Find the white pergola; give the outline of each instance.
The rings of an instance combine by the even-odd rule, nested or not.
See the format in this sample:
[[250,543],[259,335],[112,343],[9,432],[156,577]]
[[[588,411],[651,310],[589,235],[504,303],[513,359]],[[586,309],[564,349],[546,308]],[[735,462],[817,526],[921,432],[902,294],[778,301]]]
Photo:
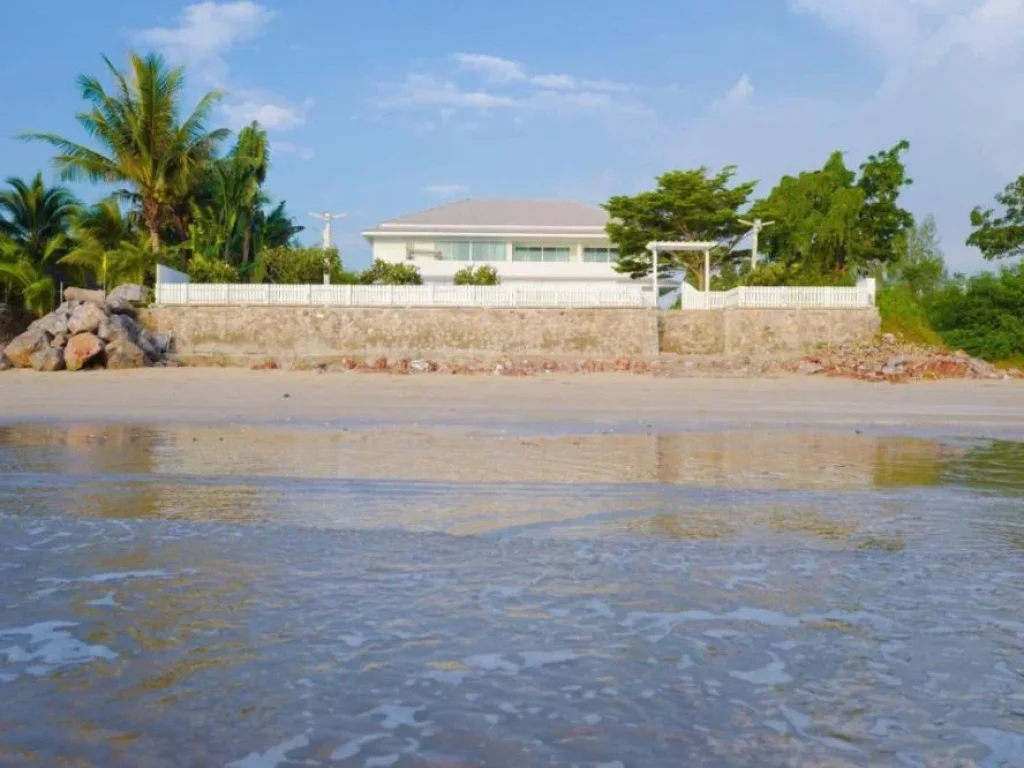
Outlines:
[[710,252],[718,246],[718,242],[700,241],[653,241],[647,244],[647,250],[653,255],[653,263],[652,278],[654,297],[654,305],[657,309],[659,297],[658,258],[660,253],[689,252],[704,252],[704,292],[708,292],[710,288]]

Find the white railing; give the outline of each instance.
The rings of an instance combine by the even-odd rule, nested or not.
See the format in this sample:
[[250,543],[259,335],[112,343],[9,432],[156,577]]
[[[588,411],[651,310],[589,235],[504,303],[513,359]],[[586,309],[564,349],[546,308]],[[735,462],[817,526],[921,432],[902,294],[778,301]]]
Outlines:
[[685,284],[681,294],[681,305],[682,309],[699,310],[738,308],[856,308],[873,307],[875,303],[875,291],[874,280],[861,281],[856,287],[776,287],[742,286],[726,291],[700,292]]
[[156,303],[163,305],[228,306],[329,306],[352,307],[520,307],[527,308],[650,307],[650,300],[641,285],[606,287],[537,287],[429,285],[411,286],[224,284],[158,283],[156,287]]

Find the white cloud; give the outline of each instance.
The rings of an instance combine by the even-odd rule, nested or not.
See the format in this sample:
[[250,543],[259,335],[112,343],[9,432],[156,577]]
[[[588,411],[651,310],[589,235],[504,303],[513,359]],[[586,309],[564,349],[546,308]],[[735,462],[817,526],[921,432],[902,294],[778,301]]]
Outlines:
[[525,69],[517,62],[499,57],[485,54],[455,53],[452,57],[461,69],[474,71],[483,75],[496,82],[510,82],[524,80],[526,76]]
[[[376,105],[385,108],[438,108],[438,120],[417,121],[420,130],[434,130],[440,125],[464,127],[468,124],[455,118],[459,110],[488,111],[498,109],[524,113],[568,114],[601,111],[619,115],[649,115],[651,111],[638,104],[619,101],[617,94],[628,91],[629,87],[610,80],[588,80],[565,74],[530,75],[526,67],[519,62],[487,54],[457,53],[450,57],[455,62],[457,72],[448,77],[430,73],[410,73],[399,83],[385,84]],[[482,76],[486,81],[486,88],[465,84],[458,75]]]
[[[1019,98],[1019,83],[1024,81],[1024,0],[788,0],[792,11],[817,17],[825,27],[861,49],[881,71],[876,90],[863,97],[834,99],[793,94],[753,100],[753,82],[743,76],[728,94],[683,124],[664,125],[659,159],[651,158],[652,167],[737,164],[742,178],[762,178],[759,194],[766,194],[781,175],[821,166],[832,150],[843,150],[854,168],[870,154],[906,138],[912,143],[907,166],[916,183],[905,192],[906,202],[920,217],[932,211],[937,217],[951,264],[956,268],[975,268],[981,264],[976,252],[962,245],[969,231],[968,215],[973,205],[986,204],[1005,183],[1024,171],[1024,103]],[[742,103],[742,120],[730,108]]]
[[753,95],[755,90],[753,84],[749,75],[744,74],[716,105],[723,108],[735,108],[747,105]]
[[462,184],[435,184],[426,186],[423,191],[429,194],[444,198],[452,198],[464,194],[468,191],[468,187]]
[[137,32],[136,37],[140,43],[157,48],[173,62],[189,64],[192,72],[196,72],[209,83],[229,91],[219,109],[230,127],[236,130],[256,120],[267,130],[286,130],[303,124],[312,105],[311,99],[296,106],[277,95],[256,90],[228,88],[229,70],[225,57],[233,47],[257,38],[265,31],[274,14],[264,6],[251,0],[242,0],[221,3],[207,0],[185,7],[175,27],[154,27]]
[[389,89],[389,93],[379,102],[381,106],[394,107],[420,105],[440,107],[450,119],[452,113],[448,110],[463,107],[487,109],[491,108],[516,106],[517,100],[509,96],[496,95],[485,91],[473,90],[464,90],[451,81],[441,79],[429,74],[409,74],[404,81],[397,86]]
[[577,85],[575,78],[568,75],[550,74],[534,76],[529,79],[532,84],[542,88],[555,89],[574,89]]
[[306,117],[314,102],[309,98],[297,107],[277,99],[272,95],[256,91],[239,91],[232,94],[232,98],[221,106],[221,111],[232,129],[237,130],[254,121],[258,122],[265,130],[286,130],[304,124]]
[[263,6],[249,0],[241,0],[237,2],[218,3],[207,1],[185,7],[176,27],[154,27],[140,31],[136,36],[140,43],[159,49],[173,61],[199,67],[214,81],[222,81],[226,76],[226,65],[221,56],[236,45],[256,38],[262,33],[273,14]]

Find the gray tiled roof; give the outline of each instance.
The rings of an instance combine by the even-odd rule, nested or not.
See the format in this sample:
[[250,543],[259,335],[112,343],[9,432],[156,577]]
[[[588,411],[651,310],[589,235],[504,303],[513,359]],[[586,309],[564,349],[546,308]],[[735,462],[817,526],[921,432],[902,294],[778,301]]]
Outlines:
[[427,228],[438,226],[495,227],[522,228],[540,227],[547,228],[603,228],[608,220],[607,212],[603,208],[569,200],[509,199],[467,199],[389,220],[380,225],[381,229],[419,226]]

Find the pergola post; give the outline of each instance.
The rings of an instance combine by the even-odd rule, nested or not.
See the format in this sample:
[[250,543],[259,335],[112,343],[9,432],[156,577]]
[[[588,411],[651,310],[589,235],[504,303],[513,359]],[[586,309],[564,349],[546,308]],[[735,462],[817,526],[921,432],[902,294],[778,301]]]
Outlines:
[[652,282],[652,290],[653,294],[652,305],[656,310],[658,308],[659,300],[658,262],[658,254],[659,250],[657,246],[655,245],[652,250],[653,259]]

